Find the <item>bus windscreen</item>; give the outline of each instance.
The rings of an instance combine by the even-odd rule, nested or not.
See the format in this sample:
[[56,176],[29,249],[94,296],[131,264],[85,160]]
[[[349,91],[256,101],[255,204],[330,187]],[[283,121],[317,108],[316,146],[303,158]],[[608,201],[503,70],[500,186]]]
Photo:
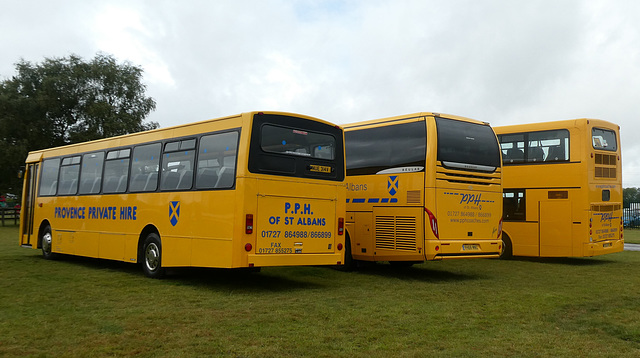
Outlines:
[[500,152],[494,132],[489,125],[478,124],[462,121],[458,121],[442,118],[436,118],[437,131],[438,135],[438,149],[437,160],[447,167],[458,169],[492,172],[500,166]]

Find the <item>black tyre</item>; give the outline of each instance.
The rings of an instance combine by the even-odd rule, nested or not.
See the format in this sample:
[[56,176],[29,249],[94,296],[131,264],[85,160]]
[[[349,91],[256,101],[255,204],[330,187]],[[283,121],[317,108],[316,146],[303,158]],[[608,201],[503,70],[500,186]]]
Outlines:
[[510,259],[513,257],[512,244],[512,243],[508,235],[506,235],[503,231],[502,235],[503,247],[502,253],[500,255],[500,259]]
[[50,260],[54,259],[58,256],[52,251],[52,232],[51,228],[48,224],[42,231],[40,241],[41,239],[41,243],[42,255],[44,259]]
[[150,233],[145,240],[142,249],[141,256],[142,269],[146,276],[152,278],[160,278],[164,276],[165,270],[162,266],[162,250],[160,237],[154,233]]
[[336,266],[336,268],[340,271],[348,272],[354,270],[357,266],[357,262],[352,257],[352,253],[350,239],[348,235],[345,238],[344,247],[345,251],[344,256],[344,260],[343,265]]

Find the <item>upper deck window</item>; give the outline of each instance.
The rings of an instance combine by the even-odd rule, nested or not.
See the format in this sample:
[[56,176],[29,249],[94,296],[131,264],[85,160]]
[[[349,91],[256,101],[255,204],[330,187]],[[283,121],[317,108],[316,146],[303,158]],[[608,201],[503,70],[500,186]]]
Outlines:
[[612,151],[617,151],[617,145],[616,134],[613,130],[609,130],[597,128],[592,128],[592,143],[594,149]]
[[506,134],[502,134],[498,136],[502,152],[503,162],[505,165],[529,163],[552,162],[562,162],[569,161],[569,131],[565,129],[522,133]]

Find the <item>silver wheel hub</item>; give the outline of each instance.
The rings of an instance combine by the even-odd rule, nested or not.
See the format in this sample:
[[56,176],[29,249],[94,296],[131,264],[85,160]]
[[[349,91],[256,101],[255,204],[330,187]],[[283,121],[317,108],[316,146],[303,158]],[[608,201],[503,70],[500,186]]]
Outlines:
[[48,232],[44,234],[42,238],[42,248],[44,252],[49,253],[51,252],[52,240],[52,238],[51,233]]
[[145,251],[145,264],[148,270],[152,271],[156,270],[159,266],[160,258],[160,248],[154,243],[150,243],[147,247]]

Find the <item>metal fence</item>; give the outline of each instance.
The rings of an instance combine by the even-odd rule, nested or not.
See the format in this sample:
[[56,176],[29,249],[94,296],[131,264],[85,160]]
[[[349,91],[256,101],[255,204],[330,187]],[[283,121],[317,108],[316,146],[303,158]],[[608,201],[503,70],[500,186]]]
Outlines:
[[623,224],[625,228],[640,228],[640,203],[629,203],[629,208],[623,208]]
[[20,219],[20,209],[12,208],[0,208],[0,220],[2,224],[2,226],[4,226],[15,225],[13,226],[19,225]]

